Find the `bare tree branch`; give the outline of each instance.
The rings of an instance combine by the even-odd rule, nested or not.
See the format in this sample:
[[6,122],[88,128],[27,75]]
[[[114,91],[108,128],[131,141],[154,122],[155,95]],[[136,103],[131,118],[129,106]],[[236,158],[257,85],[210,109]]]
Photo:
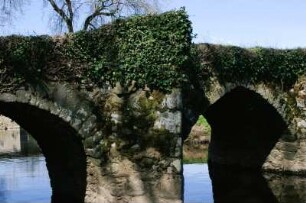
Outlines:
[[116,12],[117,11],[107,12],[101,12],[103,11],[105,7],[96,7],[95,11],[85,19],[84,23],[83,30],[88,30],[89,25],[93,25],[91,23],[96,17],[101,16],[114,16]]
[[7,23],[10,23],[13,17],[14,19],[15,15],[21,12],[22,12],[22,7],[25,3],[29,1],[30,0],[1,0],[0,3],[0,14],[1,26],[3,26]]
[[[73,31],[74,33],[73,22],[71,18],[71,16],[69,16],[66,14],[64,8],[63,10],[64,4],[62,8],[59,7],[57,3],[53,0],[47,0],[50,4],[54,10],[62,19],[66,24],[68,31],[68,32],[72,33]],[[68,4],[69,2],[71,7],[71,2],[68,0],[66,0],[66,3],[69,8]],[[72,12],[72,7],[71,10]]]
[[[85,21],[83,21],[81,29],[86,30],[92,29],[103,24],[103,23],[108,22],[115,18],[127,16],[137,14],[142,14],[149,13],[157,10],[155,2],[158,2],[158,0],[45,0],[49,3],[55,12],[57,13],[58,23],[57,25],[61,26],[65,25],[68,32],[73,32],[76,30],[75,25],[81,25],[77,23],[75,18],[78,13],[82,13],[82,19]],[[87,16],[85,16],[83,14],[87,12]]]

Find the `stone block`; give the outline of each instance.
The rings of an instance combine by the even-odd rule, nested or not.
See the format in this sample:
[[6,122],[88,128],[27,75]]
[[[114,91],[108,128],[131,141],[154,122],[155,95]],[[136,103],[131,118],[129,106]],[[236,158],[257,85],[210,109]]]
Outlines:
[[157,119],[154,124],[154,129],[165,129],[172,133],[179,133],[181,132],[181,128],[182,116],[181,112],[177,111],[173,112],[167,111],[166,112],[160,113],[158,118]]
[[122,122],[122,115],[119,113],[112,113],[111,116],[111,121],[112,121],[116,124],[117,124]]
[[0,101],[7,102],[16,102],[17,100],[17,99],[16,95],[11,94],[7,93],[4,93],[0,94]]
[[42,100],[44,101],[39,102],[38,106],[39,108],[44,110],[49,111],[50,107],[52,104],[47,101],[46,101]]
[[117,94],[122,94],[124,91],[124,89],[118,81],[115,86],[112,90],[112,93],[116,94],[119,95]]
[[17,101],[23,103],[28,103],[30,101],[31,97],[29,93],[23,90],[18,90],[16,91]]
[[172,110],[174,109],[178,109],[182,108],[182,98],[181,91],[178,89],[174,89],[171,94],[167,94],[163,100],[161,104],[161,108],[164,109]]
[[177,172],[177,173],[181,173],[182,171],[182,163],[180,159],[178,159],[174,160],[171,164],[171,166],[173,166]]
[[167,173],[168,174],[163,174],[159,181],[156,188],[155,187],[155,192],[158,196],[159,197],[170,199],[180,199],[182,190],[181,189],[181,176]]
[[287,151],[288,152],[283,152],[284,154],[284,158],[288,160],[294,160],[295,158],[296,153],[295,152],[291,152]]
[[94,138],[92,137],[88,137],[83,141],[85,142],[83,142],[85,147],[88,148],[94,148],[95,146]]
[[306,130],[306,121],[304,120],[302,120],[297,123],[297,127],[301,128],[305,128]]
[[126,189],[127,195],[134,196],[141,196],[145,194],[145,189],[144,184],[140,176],[140,174],[136,173],[134,173],[128,176]]
[[305,108],[305,100],[300,98],[296,98],[296,101],[297,107],[301,108]]

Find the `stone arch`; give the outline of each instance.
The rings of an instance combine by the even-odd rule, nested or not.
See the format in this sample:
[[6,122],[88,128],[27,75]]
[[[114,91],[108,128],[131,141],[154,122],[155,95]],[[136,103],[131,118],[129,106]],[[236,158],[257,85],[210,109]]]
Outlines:
[[52,191],[52,202],[84,202],[86,187],[86,158],[82,142],[76,131],[66,122],[60,118],[48,112],[24,103],[12,102],[0,102],[0,113],[15,120],[18,124],[30,133],[37,141],[46,159],[46,164],[48,169]]
[[211,126],[212,130],[212,135],[209,150],[209,160],[216,163],[229,165],[237,165],[245,167],[250,167],[261,168],[266,160],[271,151],[279,140],[284,134],[288,134],[288,125],[285,120],[286,116],[280,107],[279,98],[275,98],[270,94],[265,86],[252,86],[246,87],[237,85],[223,88],[226,91],[220,91],[218,96],[210,100],[212,104],[207,108],[204,114]]
[[95,148],[94,144],[86,146],[86,139],[94,137],[102,140],[101,132],[97,130],[95,108],[86,95],[82,95],[77,91],[70,87],[58,84],[55,86],[48,86],[47,91],[29,90],[24,89],[0,94],[0,114],[10,118],[17,122],[23,128],[31,134],[36,139],[46,159],[46,163],[49,174],[52,191],[52,202],[83,202],[88,194],[92,194],[88,190],[88,178],[87,173],[89,161],[88,157],[94,157]]
[[290,121],[287,114],[288,113],[284,109],[286,105],[285,101],[288,97],[287,93],[282,90],[272,86],[263,83],[255,84],[232,83],[227,83],[221,84],[218,82],[213,82],[215,83],[211,84],[209,88],[205,89],[204,94],[204,96],[207,101],[207,102],[204,108],[204,111],[211,105],[213,104],[221,98],[226,94],[237,88],[244,88],[254,92],[258,94],[272,106],[275,108],[275,109],[289,125]]

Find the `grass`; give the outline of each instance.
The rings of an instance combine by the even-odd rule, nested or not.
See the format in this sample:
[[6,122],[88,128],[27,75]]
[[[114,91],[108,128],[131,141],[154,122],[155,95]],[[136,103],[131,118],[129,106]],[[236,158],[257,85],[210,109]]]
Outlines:
[[203,115],[200,115],[196,123],[197,126],[204,126],[204,127],[207,131],[211,132],[211,128],[208,122]]
[[205,118],[201,115],[200,115],[197,122],[196,123],[193,127],[188,137],[184,142],[183,151],[183,163],[185,164],[198,163],[207,163],[208,155],[208,144],[207,142],[203,142],[204,140],[209,141],[211,132],[211,130],[210,126]]
[[183,164],[187,164],[200,163],[207,163],[208,159],[207,161],[207,156],[203,156],[205,157],[193,158],[188,157],[190,158],[188,158],[184,157],[183,160]]

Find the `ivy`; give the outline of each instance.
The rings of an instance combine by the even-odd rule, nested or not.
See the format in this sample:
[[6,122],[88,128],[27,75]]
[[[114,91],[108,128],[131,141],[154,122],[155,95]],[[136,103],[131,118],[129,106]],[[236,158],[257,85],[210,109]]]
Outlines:
[[186,80],[186,70],[183,68],[187,63],[190,51],[191,39],[191,24],[185,11],[179,10],[164,13],[160,15],[136,16],[125,20],[121,19],[95,30],[88,32],[81,31],[73,34],[60,37],[36,36],[25,37],[21,36],[0,37],[0,68],[8,70],[12,75],[9,77],[18,77],[22,81],[29,83],[36,83],[47,80],[57,81],[62,80],[66,80],[100,86],[107,83],[114,85],[117,81],[126,86],[135,80],[137,87],[142,87],[147,86],[153,89],[158,89],[167,91],[179,86]]
[[186,80],[186,75],[185,71],[182,67],[188,62],[190,52],[191,38],[191,24],[184,10],[168,12],[160,15],[141,16],[133,17],[127,20],[118,20],[112,24],[90,32],[80,32],[70,37],[70,42],[66,46],[68,56],[86,63],[91,64],[86,75],[97,84],[104,84],[108,82],[112,84],[119,82],[122,84],[127,85],[135,80],[138,87],[143,87],[146,85],[151,88],[167,91],[179,86]]
[[214,72],[219,77],[221,81],[231,82],[254,83],[263,82],[278,85],[284,88],[289,88],[294,84],[299,76],[306,73],[306,49],[283,49],[285,50],[257,47],[248,49],[232,46],[226,46],[202,44],[197,46],[198,54],[203,56],[200,60],[202,61],[201,72]]
[[306,74],[306,49],[279,50],[259,47],[248,49],[232,46],[225,46],[204,44],[193,46],[191,42],[192,36],[191,24],[185,11],[181,10],[167,12],[160,15],[138,16],[127,19],[121,19],[95,30],[88,32],[81,31],[73,34],[59,37],[39,36],[31,36],[27,37],[19,36],[0,37],[0,82],[2,86],[12,84],[16,85],[22,83],[37,84],[49,81],[65,81],[92,86],[102,86],[106,84],[115,85],[118,81],[123,85],[128,85],[134,81],[138,87],[148,87],[165,91],[169,91],[175,87],[181,87],[188,81],[195,87],[201,86],[207,82],[209,77],[216,75],[223,81],[232,82],[244,82],[249,83],[266,82],[276,84],[286,88],[291,86],[297,79],[299,75]]
[[48,62],[53,60],[50,58],[53,54],[54,47],[55,45],[52,41],[50,37],[46,36],[33,37],[29,37],[9,36],[10,37],[0,38],[0,45],[1,49],[0,53],[1,69],[3,72],[8,71],[14,76],[17,81],[23,81],[25,80],[32,84],[37,83],[45,78],[43,72],[46,68]]

